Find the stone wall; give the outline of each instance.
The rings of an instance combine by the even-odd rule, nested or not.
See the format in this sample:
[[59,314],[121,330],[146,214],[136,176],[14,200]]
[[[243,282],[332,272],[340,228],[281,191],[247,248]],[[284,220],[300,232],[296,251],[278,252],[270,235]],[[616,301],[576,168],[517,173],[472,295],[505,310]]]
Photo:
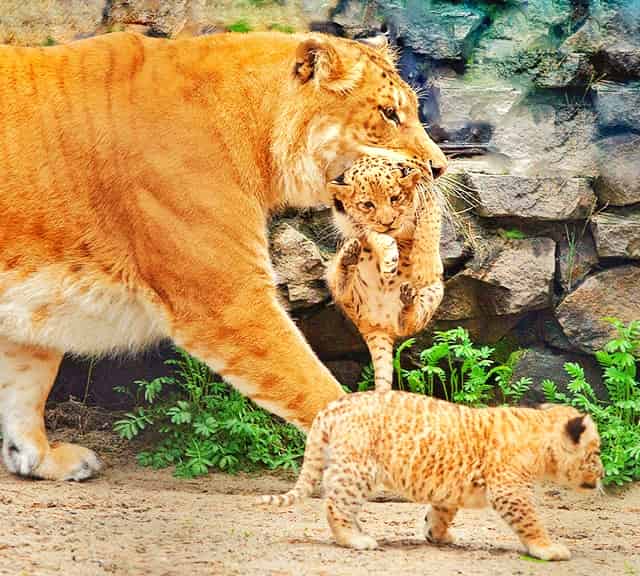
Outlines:
[[[441,246],[447,273],[447,291],[434,327],[467,326],[477,341],[492,342],[505,338],[512,346],[531,348],[525,369],[537,380],[548,375],[558,379],[564,358],[594,365],[590,356],[612,333],[602,317],[614,316],[626,321],[640,318],[640,6],[636,0],[495,0],[458,2],[451,0],[113,0],[6,0],[0,4],[0,42],[46,45],[125,28],[165,37],[252,29],[319,30],[355,38],[385,32],[400,49],[399,66],[404,77],[424,92],[420,111],[430,133],[453,158],[451,176],[442,185],[458,215],[445,225]],[[284,214],[272,223],[272,252],[284,300],[314,348],[344,382],[353,383],[367,354],[362,340],[330,302],[322,275],[336,240],[326,209]],[[71,374],[84,381],[87,365],[65,363],[60,388],[67,394]],[[121,380],[128,379],[129,370],[149,370],[131,362],[122,369]],[[107,386],[97,378],[95,395],[105,397]],[[113,374],[105,364],[99,364],[93,374]],[[420,336],[421,342],[428,343],[429,333]]]

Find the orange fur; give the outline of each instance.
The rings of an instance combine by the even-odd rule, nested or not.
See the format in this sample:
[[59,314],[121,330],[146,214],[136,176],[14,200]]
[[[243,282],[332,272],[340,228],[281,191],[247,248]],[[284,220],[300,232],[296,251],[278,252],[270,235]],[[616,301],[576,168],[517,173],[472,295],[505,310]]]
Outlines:
[[[4,362],[0,395],[6,464],[18,473],[50,478],[84,478],[83,465],[97,469],[93,457],[84,453],[48,467],[50,449],[42,428],[43,408],[62,352],[97,354],[135,350],[166,336],[201,359],[256,402],[306,429],[319,409],[342,394],[340,386],[313,353],[278,302],[269,257],[265,223],[268,213],[286,204],[305,206],[326,201],[326,183],[365,152],[414,159],[426,176],[444,171],[447,160],[426,134],[418,118],[416,96],[400,78],[384,53],[356,42],[319,35],[229,34],[170,41],[117,33],[52,48],[0,48],[0,356],[16,349],[27,359],[36,350],[55,350],[46,377],[40,370],[19,378],[8,361]],[[395,106],[404,123],[394,127],[381,117],[380,106]]]
[[363,157],[355,162],[339,180],[329,184],[336,220],[349,237],[329,267],[328,282],[335,300],[359,329],[369,348],[375,372],[375,388],[379,391],[391,390],[393,374],[393,345],[397,338],[411,335],[425,328],[435,312],[443,297],[442,266],[439,250],[441,211],[438,200],[432,192],[425,192],[420,183],[420,173],[409,165],[377,157]]
[[360,529],[357,518],[362,505],[376,487],[382,484],[417,502],[432,503],[425,519],[425,536],[431,542],[450,542],[453,538],[448,529],[458,509],[492,506],[514,531],[532,556],[548,560],[569,559],[570,553],[563,545],[552,542],[537,517],[532,497],[532,484],[544,478],[570,487],[594,489],[600,485],[603,469],[599,455],[600,439],[593,421],[569,406],[554,406],[543,409],[508,407],[474,409],[415,394],[390,391],[382,394],[372,392],[352,394],[332,403],[316,417],[308,437],[304,464],[295,487],[285,495],[260,497],[260,503],[290,505],[310,494],[317,481],[324,475],[328,521],[338,544],[363,549],[376,547],[376,541]]

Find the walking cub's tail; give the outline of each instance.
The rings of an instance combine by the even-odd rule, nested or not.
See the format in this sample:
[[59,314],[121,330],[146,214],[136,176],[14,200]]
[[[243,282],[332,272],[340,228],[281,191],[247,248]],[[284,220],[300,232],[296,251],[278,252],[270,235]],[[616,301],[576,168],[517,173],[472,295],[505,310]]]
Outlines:
[[258,503],[273,505],[281,507],[290,506],[309,496],[312,492],[315,485],[321,478],[325,461],[325,451],[329,441],[329,434],[325,430],[323,420],[319,415],[314,421],[307,437],[303,466],[294,488],[285,494],[277,495],[270,495],[259,497]]

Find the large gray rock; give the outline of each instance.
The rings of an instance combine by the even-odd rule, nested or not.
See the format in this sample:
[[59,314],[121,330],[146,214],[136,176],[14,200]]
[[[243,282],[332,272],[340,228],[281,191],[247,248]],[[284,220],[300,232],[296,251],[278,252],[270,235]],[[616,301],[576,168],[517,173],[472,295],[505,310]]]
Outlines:
[[498,72],[503,78],[519,74],[535,76],[539,65],[544,64],[545,48],[553,29],[567,24],[571,17],[571,4],[569,0],[529,0],[498,4],[499,8],[493,11],[489,28],[482,36],[474,53],[474,65]]
[[353,354],[366,354],[368,350],[366,344],[353,324],[341,311],[336,305],[329,305],[316,312],[303,313],[294,320],[318,356],[324,360],[342,359]]
[[602,43],[596,56],[599,72],[611,77],[625,78],[640,77],[640,9],[636,0],[628,0],[620,3],[605,24],[602,33]]
[[640,208],[634,209],[618,209],[600,213],[592,218],[591,225],[598,253],[601,258],[615,258],[640,259]]
[[620,128],[637,129],[640,125],[640,81],[623,84],[608,82],[597,83],[593,87],[595,98],[595,105],[598,116],[598,124],[604,128]]
[[512,176],[468,173],[467,178],[470,186],[475,190],[478,200],[475,211],[478,215],[486,217],[516,217],[529,220],[572,220],[588,218],[596,199],[589,178],[537,177]]
[[433,92],[437,94],[437,110],[429,110],[430,103],[427,98],[422,101],[423,111],[429,122],[431,133],[446,141],[460,143],[490,143],[493,126],[499,123],[501,118],[505,116],[522,95],[522,89],[514,86],[509,82],[495,78],[469,78],[456,75],[443,75],[432,80]]
[[270,241],[271,256],[276,275],[276,282],[281,291],[285,296],[285,305],[292,310],[299,308],[308,307],[322,302],[328,299],[329,293],[324,281],[326,270],[325,262],[317,246],[308,238],[286,222],[281,222],[272,230]]
[[595,181],[595,190],[601,203],[616,206],[623,206],[640,202],[640,134],[628,133],[600,140],[598,144],[598,153],[597,162],[599,174]]
[[444,217],[442,223],[442,227],[440,243],[440,255],[445,269],[449,269],[457,265],[468,256],[468,250],[465,245],[465,241],[462,233],[457,230],[456,225],[449,217]]
[[585,278],[598,263],[599,259],[593,238],[583,223],[566,225],[564,236],[558,241],[557,248],[558,275],[561,286],[566,291],[570,291]]
[[474,38],[484,22],[485,15],[482,10],[464,4],[442,3],[428,3],[421,0],[378,0],[380,11],[388,20],[393,37],[402,39],[403,45],[409,46],[415,53],[438,60],[462,60],[472,47]]
[[40,45],[47,41],[66,42],[70,41],[77,37],[92,35],[98,30],[102,22],[105,0],[68,0],[62,1],[40,0],[1,0],[0,5],[0,43],[8,43]]
[[506,240],[494,239],[488,242],[485,250],[479,252],[463,271],[457,274],[447,282],[443,301],[436,315],[436,319],[445,321],[521,314],[530,310],[542,309],[550,306],[555,265],[555,242],[547,238],[531,238],[520,240]]
[[568,105],[562,100],[549,97],[545,101],[522,101],[511,107],[507,113],[500,117],[494,126],[490,144],[493,149],[509,161],[504,167],[509,173],[530,176],[596,176],[595,164],[596,146],[594,141],[597,131],[594,112],[585,106]]
[[584,370],[586,379],[592,387],[597,397],[603,400],[607,399],[608,395],[602,379],[602,372],[595,360],[592,356],[568,353],[555,353],[543,347],[536,347],[525,350],[514,368],[513,378],[514,382],[522,377],[528,377],[532,379],[530,388],[523,398],[523,403],[540,403],[546,401],[542,386],[543,380],[547,379],[556,383],[560,392],[567,392],[567,385],[571,379],[564,369],[565,363],[571,362],[580,364]]
[[595,70],[588,56],[584,54],[576,53],[570,53],[564,56],[555,55],[546,62],[547,65],[539,65],[535,79],[535,85],[541,88],[562,88],[583,86],[589,82],[594,76]]
[[640,319],[640,266],[629,265],[610,269],[600,272],[588,278],[573,292],[566,297],[556,309],[556,316],[565,334],[573,346],[587,353],[591,354],[600,349],[615,335],[615,330],[604,318],[613,317],[625,322]]
[[113,0],[109,3],[110,9],[107,16],[108,24],[147,26],[151,34],[166,36],[175,35],[182,30],[185,24],[192,16],[192,3],[188,0]]

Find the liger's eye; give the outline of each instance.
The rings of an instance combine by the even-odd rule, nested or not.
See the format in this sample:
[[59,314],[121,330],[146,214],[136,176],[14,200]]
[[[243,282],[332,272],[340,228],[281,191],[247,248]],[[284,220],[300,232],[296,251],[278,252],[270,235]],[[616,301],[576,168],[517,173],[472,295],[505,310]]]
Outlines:
[[395,195],[391,197],[390,200],[392,204],[396,204],[400,199],[400,197],[399,195]]
[[369,211],[375,208],[374,202],[368,201],[359,204],[360,208],[365,211]]
[[379,108],[381,113],[387,120],[392,122],[397,125],[400,125],[400,120],[396,111],[393,107],[381,107]]

